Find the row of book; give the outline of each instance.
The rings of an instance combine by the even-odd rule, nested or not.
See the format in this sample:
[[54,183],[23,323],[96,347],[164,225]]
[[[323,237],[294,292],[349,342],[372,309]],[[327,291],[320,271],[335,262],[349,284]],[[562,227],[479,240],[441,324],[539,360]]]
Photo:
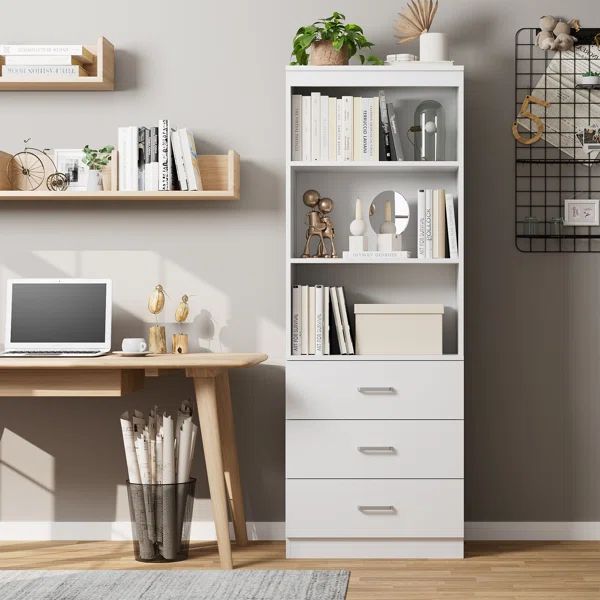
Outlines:
[[454,196],[443,189],[426,189],[418,191],[417,204],[417,258],[447,258],[449,253],[450,258],[458,259],[458,246],[456,222],[454,207]]
[[14,80],[41,79],[45,78],[60,79],[70,79],[84,76],[88,76],[87,66],[92,64],[94,60],[92,53],[82,45],[0,44],[0,58],[1,74],[3,78]]
[[317,285],[313,286],[303,285],[295,285],[292,289],[292,355],[311,355],[354,354],[354,346],[343,287]]
[[350,96],[332,97],[316,92],[306,95],[292,95],[291,103],[292,123],[292,161],[380,161],[380,146],[386,160],[404,160],[397,118],[393,103],[386,101],[385,91],[380,91],[378,97],[354,97]]
[[171,190],[194,191],[203,190],[195,143],[192,133],[187,128],[177,129],[171,127],[169,119],[161,119],[156,127],[141,127],[137,126],[119,127],[118,132],[118,188],[122,191],[167,191]]

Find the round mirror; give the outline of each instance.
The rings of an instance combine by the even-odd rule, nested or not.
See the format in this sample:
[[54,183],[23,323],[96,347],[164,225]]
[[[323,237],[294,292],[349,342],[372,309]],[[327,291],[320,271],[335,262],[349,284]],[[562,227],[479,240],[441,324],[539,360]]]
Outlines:
[[407,201],[400,193],[389,190],[380,193],[374,198],[369,207],[369,216],[370,226],[376,234],[383,233],[394,233],[399,236],[407,227],[409,220],[409,206]]

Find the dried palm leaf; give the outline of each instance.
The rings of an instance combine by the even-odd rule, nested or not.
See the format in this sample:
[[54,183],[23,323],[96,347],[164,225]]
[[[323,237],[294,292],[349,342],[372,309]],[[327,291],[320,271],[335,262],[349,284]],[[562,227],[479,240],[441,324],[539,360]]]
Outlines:
[[406,8],[399,13],[399,18],[395,25],[395,36],[399,43],[403,43],[413,39],[418,38],[421,34],[429,31],[438,8],[438,0],[408,0]]

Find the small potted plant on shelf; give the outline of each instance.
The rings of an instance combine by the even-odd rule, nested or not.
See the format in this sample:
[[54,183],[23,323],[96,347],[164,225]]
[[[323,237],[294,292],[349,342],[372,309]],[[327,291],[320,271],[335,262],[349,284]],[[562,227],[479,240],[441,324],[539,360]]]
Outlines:
[[[344,22],[346,17],[338,12],[334,12],[331,17],[321,19],[308,26],[300,27],[294,37],[292,55],[294,59],[291,65],[305,65],[309,64],[322,66],[347,65],[350,59],[359,51],[366,48],[371,48],[374,44],[368,41],[360,25]],[[361,64],[368,64],[381,65],[384,61],[373,55],[365,56],[361,52],[359,56]]]
[[582,85],[600,85],[600,73],[593,71],[588,71],[582,75]]
[[104,168],[108,166],[112,158],[112,152],[115,146],[109,145],[99,149],[93,149],[87,144],[83,149],[84,154],[83,163],[88,167],[89,171],[87,187],[87,191],[100,191],[103,189],[102,180],[102,173]]

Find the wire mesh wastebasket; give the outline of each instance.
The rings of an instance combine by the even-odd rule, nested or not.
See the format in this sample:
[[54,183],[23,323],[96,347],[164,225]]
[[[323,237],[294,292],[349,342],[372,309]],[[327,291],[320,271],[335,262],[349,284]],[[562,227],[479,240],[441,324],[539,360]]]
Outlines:
[[135,559],[141,562],[173,562],[188,559],[190,531],[192,517],[194,493],[196,480],[191,478],[188,482],[172,484],[133,484],[127,481],[127,486],[132,526],[133,543]]

